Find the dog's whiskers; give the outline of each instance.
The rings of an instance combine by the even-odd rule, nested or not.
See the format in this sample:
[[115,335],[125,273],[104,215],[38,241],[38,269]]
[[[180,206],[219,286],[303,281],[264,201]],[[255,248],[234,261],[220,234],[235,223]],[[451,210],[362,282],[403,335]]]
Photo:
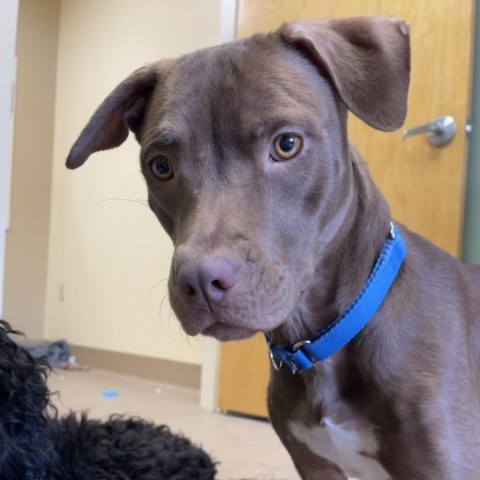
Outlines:
[[[159,255],[159,257],[163,257],[167,256],[172,257],[173,255],[173,250],[169,250]],[[154,265],[157,267],[162,267],[168,266],[163,264],[161,265]],[[170,265],[171,264],[167,265],[170,266]]]
[[117,201],[122,201],[135,203],[148,207],[148,201],[146,200],[137,199],[119,198],[106,198],[108,199],[103,199],[98,201],[104,203],[102,202]]
[[[147,298],[144,305],[147,305],[150,300],[153,293],[159,285],[168,281],[168,279],[162,279],[156,283],[151,289]],[[163,304],[163,299],[162,302]]]
[[[165,302],[168,301],[168,290],[167,293],[166,291],[162,297],[162,301],[161,299],[158,310],[159,320],[161,321],[162,316],[162,312],[163,308]],[[169,309],[169,320],[172,312],[171,306]]]

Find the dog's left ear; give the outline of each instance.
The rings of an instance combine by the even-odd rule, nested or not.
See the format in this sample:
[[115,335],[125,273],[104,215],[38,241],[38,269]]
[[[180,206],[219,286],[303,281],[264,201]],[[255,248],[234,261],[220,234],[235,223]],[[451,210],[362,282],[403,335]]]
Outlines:
[[383,17],[354,17],[350,18],[318,21],[302,21],[285,24],[280,28],[280,34],[287,42],[296,46],[327,74],[348,109],[361,119],[374,128],[385,131],[391,131],[400,127],[405,119],[407,107],[407,98],[410,74],[410,59],[409,26],[403,20]]
[[70,151],[65,165],[71,169],[79,167],[85,162],[92,153],[102,150],[114,148],[122,144],[126,139],[130,130],[136,135],[138,140],[145,111],[157,81],[157,72],[154,64],[137,70],[121,83],[117,87],[103,102],[98,108],[78,138]]

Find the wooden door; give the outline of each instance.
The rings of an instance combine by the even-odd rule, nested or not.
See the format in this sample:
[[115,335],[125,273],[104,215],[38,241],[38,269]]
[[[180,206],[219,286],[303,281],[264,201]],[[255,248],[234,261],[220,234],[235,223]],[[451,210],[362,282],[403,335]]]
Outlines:
[[[361,0],[285,0],[281,1],[257,0],[239,0],[237,16],[237,36],[241,38],[258,31],[268,31],[276,28],[284,21],[309,18],[327,18],[363,15],[384,15],[401,17],[409,22],[411,27],[412,73],[405,129],[430,122],[441,115],[452,115],[457,123],[457,134],[447,146],[433,148],[424,134],[404,139],[402,130],[390,133],[377,132],[351,115],[349,119],[349,136],[366,161],[377,185],[388,200],[393,217],[455,256],[460,257],[464,200],[464,188],[466,168],[466,137],[464,132],[469,112],[473,7],[472,0]],[[247,412],[242,406],[248,404],[248,414],[266,415],[265,399],[268,374],[261,373],[262,377],[254,381],[260,388],[239,390],[232,387],[230,383],[242,384],[255,371],[264,372],[268,363],[267,352],[259,339],[222,345],[219,390],[219,405],[222,409]],[[259,358],[260,348],[263,358],[257,361],[265,365],[248,365],[249,359]],[[259,349],[259,354],[244,355],[245,351]],[[258,405],[256,412],[250,411],[253,404]]]

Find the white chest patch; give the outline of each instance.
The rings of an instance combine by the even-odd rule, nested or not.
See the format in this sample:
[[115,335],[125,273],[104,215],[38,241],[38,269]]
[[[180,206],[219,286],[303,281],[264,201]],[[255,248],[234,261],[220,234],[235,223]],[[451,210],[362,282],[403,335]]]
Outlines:
[[329,418],[325,418],[320,426],[308,427],[298,422],[290,422],[288,426],[291,433],[298,441],[306,445],[313,453],[326,459],[337,465],[347,476],[361,480],[390,480],[390,476],[377,461],[368,454],[374,455],[379,448],[372,432],[367,429],[363,430],[348,430],[332,422]]

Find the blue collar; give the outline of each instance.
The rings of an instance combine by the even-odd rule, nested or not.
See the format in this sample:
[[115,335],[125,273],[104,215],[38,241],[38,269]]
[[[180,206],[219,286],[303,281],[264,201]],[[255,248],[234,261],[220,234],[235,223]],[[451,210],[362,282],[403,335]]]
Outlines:
[[314,363],[321,361],[334,354],[348,343],[363,329],[379,308],[396,278],[407,252],[406,246],[397,228],[392,223],[390,232],[377,261],[363,289],[344,314],[318,333],[312,339],[299,342],[292,346],[280,347],[272,345],[267,337],[270,357],[273,367],[278,370],[285,364],[291,369],[292,373],[312,367]]

